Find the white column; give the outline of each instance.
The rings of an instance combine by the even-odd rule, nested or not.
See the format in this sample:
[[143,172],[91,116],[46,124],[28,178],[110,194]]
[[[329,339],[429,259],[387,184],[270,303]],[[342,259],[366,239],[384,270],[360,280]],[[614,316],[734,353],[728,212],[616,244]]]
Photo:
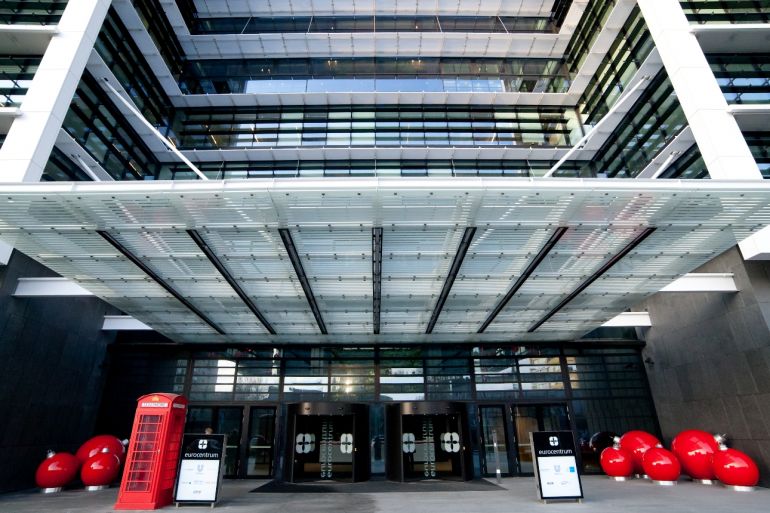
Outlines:
[[70,0],[64,12],[20,107],[18,116],[13,122],[0,152],[0,182],[39,181],[85,66],[110,4],[110,0]]
[[637,0],[652,36],[712,179],[758,180],[762,177],[735,119],[728,111],[728,106],[698,42],[692,31],[678,0]]

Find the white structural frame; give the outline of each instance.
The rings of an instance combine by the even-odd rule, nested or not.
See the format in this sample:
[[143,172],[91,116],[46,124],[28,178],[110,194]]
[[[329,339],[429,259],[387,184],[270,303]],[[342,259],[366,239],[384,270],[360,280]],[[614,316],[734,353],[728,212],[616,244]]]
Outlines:
[[687,273],[681,277],[661,289],[660,292],[723,292],[728,293],[739,291],[735,282],[733,273]]
[[729,110],[728,105],[689,22],[684,13],[678,0],[638,0],[639,6],[691,129],[712,179],[761,180],[762,176],[739,127]]
[[105,315],[103,320],[102,331],[152,331],[152,328],[140,321],[130,316],[124,315]]
[[65,9],[19,109],[19,114],[13,122],[0,151],[0,180],[7,182],[20,181],[35,182],[40,180],[61,126],[109,7],[111,0],[70,0]]
[[68,297],[77,296],[93,296],[93,293],[84,288],[70,279],[61,277],[22,277],[18,279],[16,288],[13,294],[14,297],[57,297],[64,296]]
[[639,312],[634,311],[630,312],[624,312],[619,314],[615,317],[604,323],[601,327],[651,327],[653,324],[649,312]]

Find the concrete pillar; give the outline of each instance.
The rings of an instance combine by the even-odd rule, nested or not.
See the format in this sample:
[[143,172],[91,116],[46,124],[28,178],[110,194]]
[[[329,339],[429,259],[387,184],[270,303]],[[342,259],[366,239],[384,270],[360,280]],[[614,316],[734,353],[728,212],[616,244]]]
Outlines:
[[35,182],[39,181],[90,54],[100,30],[110,4],[110,0],[69,0],[57,28],[57,32],[53,35],[19,110],[19,115],[13,122],[0,152],[0,182]]
[[728,106],[698,42],[693,33],[678,0],[638,0],[638,3],[697,143],[712,179],[761,180],[762,176],[736,121],[728,111]]

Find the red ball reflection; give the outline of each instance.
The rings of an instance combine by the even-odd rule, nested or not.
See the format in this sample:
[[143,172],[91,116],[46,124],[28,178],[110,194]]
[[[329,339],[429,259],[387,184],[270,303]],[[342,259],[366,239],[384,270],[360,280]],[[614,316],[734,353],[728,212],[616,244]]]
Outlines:
[[41,488],[56,488],[63,487],[74,479],[77,474],[80,463],[78,459],[72,454],[64,452],[59,452],[45,459],[38,467],[35,476],[37,486]]
[[755,462],[747,454],[735,449],[729,448],[729,449],[717,451],[712,458],[712,462],[714,473],[717,479],[726,485],[751,487],[756,486],[759,480],[759,471]]
[[651,434],[643,431],[636,430],[625,433],[620,440],[620,447],[628,451],[632,455],[634,467],[634,472],[638,474],[643,474],[644,470],[642,464],[642,459],[645,452],[650,449],[660,444],[659,440]]
[[675,481],[679,478],[681,471],[681,465],[674,453],[661,447],[653,447],[645,452],[643,458],[643,467],[644,471],[652,480],[659,481],[667,481],[665,482]]
[[687,430],[678,434],[673,440],[671,446],[672,452],[676,455],[680,462],[685,473],[694,479],[711,480],[715,478],[711,463],[712,457],[719,449],[718,444],[712,435],[704,431],[696,430]]
[[89,486],[105,486],[114,482],[118,475],[120,468],[120,461],[117,455],[108,452],[104,452],[93,456],[84,463],[81,472],[81,479],[84,485]]
[[90,458],[98,454],[102,453],[105,448],[111,453],[117,455],[122,464],[125,459],[125,448],[122,443],[117,437],[110,435],[97,435],[83,443],[76,453],[77,458],[83,463]]
[[632,475],[634,471],[633,458],[629,452],[621,448],[608,447],[603,450],[600,457],[600,462],[602,469],[608,476],[615,477],[627,477]]

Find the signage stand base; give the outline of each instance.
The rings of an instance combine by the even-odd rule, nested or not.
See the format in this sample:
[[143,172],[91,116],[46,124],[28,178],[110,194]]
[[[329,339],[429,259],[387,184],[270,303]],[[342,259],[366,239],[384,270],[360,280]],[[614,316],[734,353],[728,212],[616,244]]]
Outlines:
[[541,499],[542,504],[556,503],[571,502],[575,502],[580,504],[584,503],[582,498],[576,498],[574,499],[568,498],[564,499]]

